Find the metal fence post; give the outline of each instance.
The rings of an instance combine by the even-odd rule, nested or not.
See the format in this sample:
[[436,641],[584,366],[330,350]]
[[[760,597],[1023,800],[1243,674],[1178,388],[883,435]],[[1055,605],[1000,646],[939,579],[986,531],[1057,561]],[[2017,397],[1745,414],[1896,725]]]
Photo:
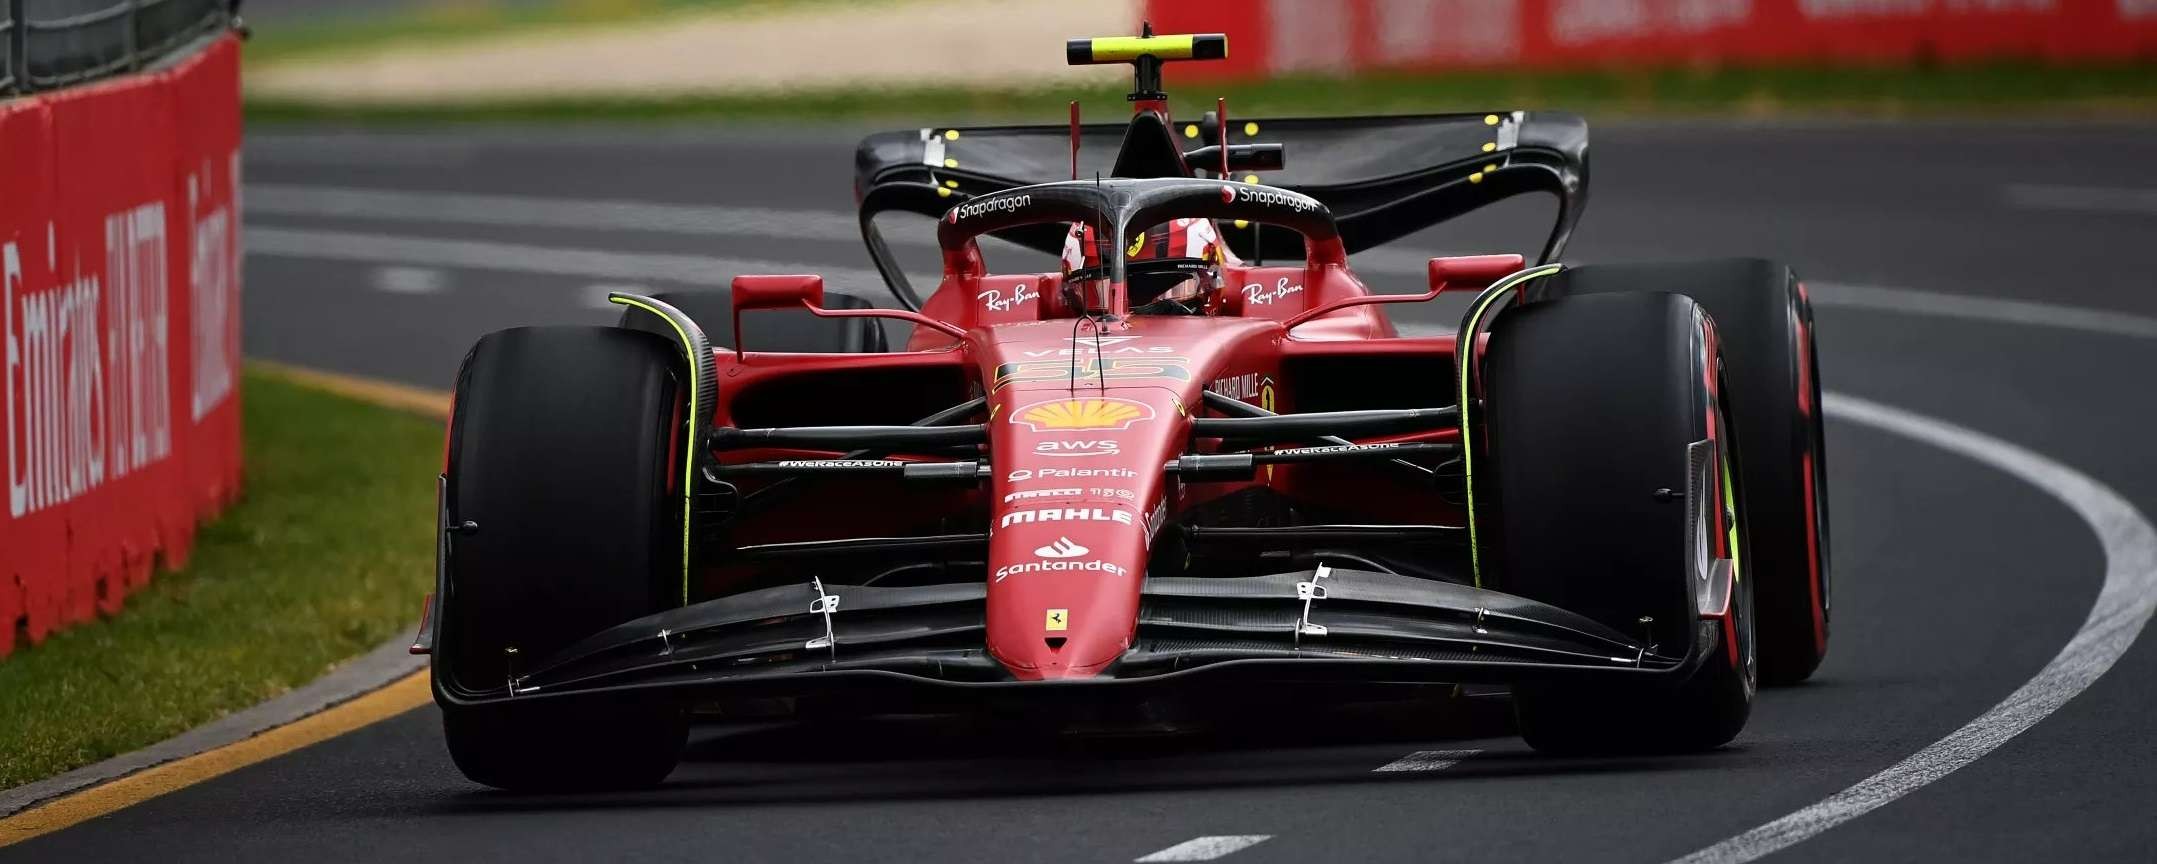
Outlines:
[[126,11],[123,23],[123,48],[126,61],[126,68],[132,71],[140,69],[140,59],[138,55],[137,32],[136,28],[140,9],[140,0],[125,0]]
[[7,32],[9,65],[8,74],[12,82],[12,91],[16,93],[28,93],[27,26],[25,20],[25,8],[27,0],[6,0],[9,16],[9,28]]

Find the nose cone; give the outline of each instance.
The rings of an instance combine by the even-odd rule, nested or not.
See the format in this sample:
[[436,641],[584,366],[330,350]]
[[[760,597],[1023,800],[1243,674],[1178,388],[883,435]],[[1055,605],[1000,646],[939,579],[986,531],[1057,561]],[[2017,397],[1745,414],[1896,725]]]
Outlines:
[[1184,423],[1172,392],[1154,387],[1078,390],[1061,386],[1045,391],[1013,387],[996,395],[990,438],[994,465],[987,619],[989,651],[1021,680],[1090,677],[1114,662],[1131,642],[1152,531],[1159,526],[1163,489],[1161,466],[1178,443]]
[[992,540],[988,614],[989,648],[1018,678],[1047,679],[1090,676],[1115,660],[1126,647],[1135,622],[1139,581],[1143,578],[1146,550],[1141,517],[1136,508],[1096,500],[1015,507],[1003,513]]

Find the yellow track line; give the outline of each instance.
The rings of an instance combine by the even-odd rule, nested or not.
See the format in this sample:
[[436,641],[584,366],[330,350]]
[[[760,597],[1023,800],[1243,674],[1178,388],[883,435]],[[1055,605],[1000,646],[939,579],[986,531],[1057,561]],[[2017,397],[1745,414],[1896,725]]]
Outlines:
[[[431,700],[428,672],[421,670],[351,700],[246,739],[163,764],[54,799],[0,820],[0,848],[90,820],[337,736],[426,704]],[[388,408],[447,418],[451,401],[450,393],[260,360],[249,362],[252,368],[292,382]]]
[[330,372],[266,361],[254,360],[248,362],[251,368],[292,382],[377,405],[442,418],[448,417],[452,397],[449,392],[416,387],[381,380]]
[[56,799],[0,821],[0,848],[84,822],[227,773],[325,740],[424,705],[431,699],[428,672],[420,671],[345,703],[244,740],[158,766]]

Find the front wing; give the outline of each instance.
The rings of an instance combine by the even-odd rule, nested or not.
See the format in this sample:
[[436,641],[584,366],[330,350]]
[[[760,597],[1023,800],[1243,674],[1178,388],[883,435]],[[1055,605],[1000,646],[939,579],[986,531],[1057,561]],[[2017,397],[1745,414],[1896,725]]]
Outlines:
[[1015,680],[983,647],[986,586],[978,583],[899,587],[825,585],[813,580],[709,600],[627,622],[584,639],[495,686],[436,675],[437,692],[458,703],[649,690],[695,691],[710,696],[804,696],[874,686],[952,691],[1011,691],[1019,688],[1142,687],[1179,684],[1193,680],[1495,683],[1607,676],[1685,680],[1719,638],[1711,623],[1697,629],[1691,644],[1674,650],[1642,642],[1575,613],[1501,592],[1383,572],[1323,567],[1307,571],[1237,578],[1150,578],[1145,584],[1134,640],[1121,659],[1095,678],[1041,682]]

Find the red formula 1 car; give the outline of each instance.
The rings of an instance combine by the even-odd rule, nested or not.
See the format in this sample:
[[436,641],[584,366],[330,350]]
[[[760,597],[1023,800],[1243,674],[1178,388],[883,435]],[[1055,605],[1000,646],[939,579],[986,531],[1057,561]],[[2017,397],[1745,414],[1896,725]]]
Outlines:
[[[439,583],[422,636],[452,755],[471,779],[506,788],[586,788],[658,782],[677,761],[690,708],[719,715],[837,703],[871,711],[1010,710],[1051,721],[1112,715],[1116,706],[1218,704],[1248,692],[1421,693],[1440,681],[1507,685],[1525,739],[1547,752],[1690,750],[1722,745],[1743,727],[1758,680],[1803,679],[1825,652],[1828,608],[1822,440],[1808,301],[1788,268],[1753,260],[1576,268],[1556,261],[1583,202],[1586,131],[1578,117],[1541,112],[1223,123],[1220,112],[1179,128],[1160,90],[1162,61],[1220,56],[1220,35],[1075,40],[1072,61],[1134,64],[1133,117],[1122,127],[939,128],[871,136],[857,159],[864,236],[903,310],[825,291],[817,275],[740,276],[728,290],[625,296],[622,326],[517,328],[481,338],[460,370],[440,500]],[[1349,266],[1348,254],[1499,199],[1536,191],[1562,202],[1542,264],[1511,255],[1433,258],[1421,293],[1373,294]],[[919,303],[874,220],[892,209],[935,214],[942,281]],[[1476,294],[1454,336],[1401,336],[1387,313],[1449,291]],[[989,273],[979,244],[990,235],[1062,257],[1051,272]],[[1072,180],[1088,139],[1115,155],[1110,171]],[[887,345],[883,321],[913,324],[903,350]]]

